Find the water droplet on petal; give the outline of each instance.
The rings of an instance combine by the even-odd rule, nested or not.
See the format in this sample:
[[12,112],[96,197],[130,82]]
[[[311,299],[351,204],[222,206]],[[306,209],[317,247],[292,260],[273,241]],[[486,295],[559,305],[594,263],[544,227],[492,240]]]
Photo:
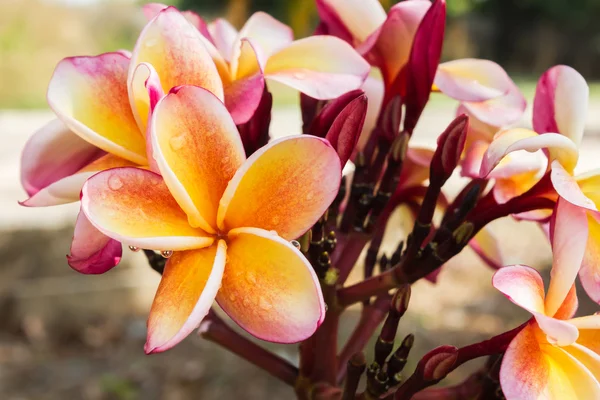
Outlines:
[[114,174],[109,177],[108,181],[108,185],[110,189],[115,191],[119,190],[123,187],[123,183],[121,179],[117,174]]
[[293,72],[293,77],[296,79],[302,80],[306,78],[306,74],[303,72],[295,72],[294,74]]
[[276,215],[273,215],[271,218],[271,222],[274,226],[275,225],[279,224],[280,220],[280,217]]
[[134,252],[138,252],[140,249],[141,248],[131,245],[128,246],[128,247],[130,251]]
[[185,138],[184,133],[180,135],[171,137],[169,141],[170,146],[173,151],[175,151],[179,150],[183,147],[185,142]]
[[246,279],[249,283],[254,284],[256,284],[256,276],[254,272],[252,271],[247,271],[246,275]]
[[246,298],[244,298],[242,302],[244,306],[245,307],[249,307],[250,305],[250,301]]
[[231,293],[233,294],[230,294],[229,299],[231,302],[235,302],[236,298],[235,294]]
[[290,242],[296,249],[300,250],[301,249],[301,245],[299,241],[295,240],[293,240]]
[[150,39],[146,40],[145,45],[147,47],[151,47],[155,46],[158,42],[158,39],[157,39],[153,38],[155,39]]
[[309,192],[308,192],[305,197],[306,200],[309,201],[313,199],[314,195],[313,193]]
[[161,252],[161,256],[164,258],[170,258],[173,254],[173,250],[164,250],[162,251]]
[[269,300],[265,297],[262,297],[262,295],[259,299],[259,307],[264,310],[270,310],[273,306]]
[[325,304],[325,309],[326,313],[328,310],[328,306],[329,305]]

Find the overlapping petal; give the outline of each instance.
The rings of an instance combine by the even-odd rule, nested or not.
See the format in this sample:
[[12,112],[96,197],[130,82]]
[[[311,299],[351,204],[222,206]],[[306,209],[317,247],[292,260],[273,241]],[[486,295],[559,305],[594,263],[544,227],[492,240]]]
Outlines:
[[438,67],[435,79],[435,84],[441,92],[454,99],[467,102],[481,102],[506,95],[512,89],[512,81],[504,69],[494,62],[487,60],[466,58],[468,59],[460,59],[442,63]]
[[582,286],[590,298],[597,303],[600,303],[600,222],[597,214],[590,214],[587,216],[588,224],[588,234],[585,252],[579,275]]
[[367,112],[364,123],[356,148],[359,152],[363,150],[377,122],[377,120],[382,104],[384,93],[384,85],[382,80],[376,77],[368,76],[361,87],[367,97],[368,103],[367,108]]
[[281,82],[317,99],[328,99],[338,97],[347,92],[361,87],[370,70],[369,64],[347,43],[333,36],[313,36],[295,41],[288,46],[272,54],[266,63],[265,74],[269,78]]
[[151,133],[155,159],[166,184],[182,209],[186,212],[191,224],[212,233],[216,232],[216,221],[219,202],[228,183],[245,160],[244,148],[236,127],[223,103],[206,89],[193,86],[185,86],[173,91],[161,100],[155,109],[151,125]]
[[[21,161],[21,183],[28,195],[32,196],[54,183],[76,172],[89,163],[104,154],[104,152],[76,135],[59,120],[53,120],[35,132],[27,142],[23,150]],[[75,193],[76,199],[78,199],[78,193]]]
[[510,90],[504,95],[490,100],[479,102],[465,102],[461,105],[467,109],[468,113],[476,118],[480,121],[486,124],[498,127],[504,126],[508,126],[516,122],[522,117],[527,105],[527,101],[515,83],[511,81]]
[[217,296],[217,301],[224,311],[242,327],[256,337],[273,342],[294,343],[303,340],[312,335],[324,319],[325,313],[324,302],[317,278],[310,264],[295,247],[275,234],[261,229],[251,228],[241,228],[230,231],[227,253],[227,262],[221,288]]
[[345,27],[352,35],[358,43],[362,42],[379,27],[383,24],[386,19],[386,12],[378,0],[317,0],[317,6],[326,7]]
[[222,197],[218,213],[218,226],[222,230],[244,227],[255,227],[267,230],[274,230],[282,237],[289,240],[297,238],[313,225],[322,215],[336,196],[340,184],[341,172],[340,160],[336,152],[326,140],[306,135],[284,137],[272,142],[255,152],[240,168],[230,182]]
[[542,75],[537,85],[533,108],[533,128],[538,132],[557,132],[569,137],[579,148],[584,131],[586,114],[588,106],[589,88],[584,78],[573,68],[563,65],[559,65],[551,68]]
[[148,354],[160,352],[170,349],[181,341],[197,327],[208,312],[217,294],[222,279],[226,261],[227,244],[222,240],[207,248],[174,253],[166,264],[159,287],[155,296],[148,321],[148,334],[144,352]]
[[584,194],[575,178],[569,173],[565,169],[557,160],[552,163],[551,178],[553,186],[557,193],[564,199],[577,206],[594,211],[597,211],[596,206],[592,200]]
[[75,225],[74,234],[69,255],[67,255],[68,264],[75,270],[81,273],[88,274],[101,274],[109,270],[118,264],[121,258],[122,252],[122,245],[117,241],[110,238],[99,231],[91,224],[82,211],[80,211]]
[[582,263],[586,247],[588,232],[587,219],[585,209],[578,207],[563,199],[559,199],[555,211],[554,224],[552,241],[553,253],[553,263],[550,283],[545,303],[545,308],[547,316],[553,316],[564,301],[576,278]]
[[538,272],[532,268],[521,265],[509,266],[501,268],[494,274],[492,282],[493,286],[497,289],[515,304],[531,312],[543,314],[545,310],[544,305],[544,288],[543,281]]
[[[145,62],[152,65],[155,69],[161,81],[163,92],[168,93],[171,88],[182,85],[195,85],[205,88],[213,93],[222,100],[224,95],[222,82],[216,66],[204,43],[206,41],[198,30],[174,7],[169,7],[160,11],[146,26],[141,33],[133,51],[128,76],[129,87],[133,79],[133,74],[138,64]],[[136,119],[141,126],[145,126],[144,116],[148,116],[148,100],[139,98],[143,93],[130,91],[129,97]]]
[[230,63],[234,44],[238,34],[238,32],[226,19],[218,18],[208,24],[208,28],[215,45],[219,52],[225,60]]
[[139,130],[129,104],[127,89],[127,71],[130,59],[121,53],[107,53],[92,57],[75,57],[63,59],[57,66],[50,82],[47,96],[49,105],[66,126],[90,143],[106,151],[138,164],[144,164],[146,160],[145,140]]
[[[146,145],[149,146],[149,138],[147,134],[147,126],[151,112],[159,100],[165,95],[157,72],[151,64],[144,62],[137,65],[134,70],[129,85],[129,93],[135,104],[135,108],[137,112],[138,124],[141,130],[146,136]],[[151,157],[150,147],[147,147],[147,156]]]
[[564,350],[544,342],[538,336],[535,325],[530,324],[520,332],[510,344],[504,356],[500,373],[500,380],[503,392],[508,400],[537,400],[541,398],[564,399],[591,399],[600,397],[600,386],[594,377],[584,365]]
[[93,225],[104,234],[129,245],[158,250],[182,250],[206,247],[214,241],[203,230],[193,228],[189,225],[187,216],[178,205],[160,175],[138,168],[117,168],[101,172],[88,179],[82,190],[82,210]]

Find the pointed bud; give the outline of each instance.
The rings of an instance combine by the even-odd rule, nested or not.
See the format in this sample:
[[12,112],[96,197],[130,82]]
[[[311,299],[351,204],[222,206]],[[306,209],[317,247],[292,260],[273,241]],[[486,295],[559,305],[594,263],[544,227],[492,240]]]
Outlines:
[[397,137],[392,144],[391,153],[390,152],[391,158],[394,162],[399,163],[403,161],[406,155],[408,147],[408,144],[410,137],[407,132],[403,132]]
[[424,381],[438,381],[447,376],[447,374],[451,372],[458,357],[458,350],[455,346],[443,345],[432,350],[423,357],[419,363],[417,369],[421,371],[422,375]]
[[434,0],[418,27],[414,38],[408,63],[406,67],[406,73],[399,74],[393,86],[395,91],[401,91],[405,88],[405,95],[406,113],[404,125],[405,130],[412,133],[423,110],[428,101],[441,55],[445,28],[446,10],[446,0]]
[[414,343],[414,334],[410,334],[405,337],[400,346],[393,355],[388,362],[388,373],[391,377],[395,376],[403,370],[407,362],[408,356],[412,347]]
[[440,187],[445,183],[457,166],[464,148],[468,127],[468,118],[465,114],[461,114],[453,120],[446,129],[439,137],[437,143],[437,147],[431,162],[430,169],[430,181]]
[[337,151],[343,166],[353,153],[364,124],[367,110],[367,99],[362,90],[358,89],[347,93],[327,103],[314,119],[308,132],[312,135],[326,138]]
[[406,311],[407,310],[411,294],[411,285],[407,284],[403,284],[405,285],[400,286],[394,295],[392,299],[390,308],[390,312],[395,314],[399,316],[403,316]]
[[366,360],[365,356],[363,352],[358,352],[353,355],[348,362],[347,367],[347,377],[345,382],[343,395],[342,400],[351,400],[355,399],[355,395],[360,381],[360,379],[366,368]]

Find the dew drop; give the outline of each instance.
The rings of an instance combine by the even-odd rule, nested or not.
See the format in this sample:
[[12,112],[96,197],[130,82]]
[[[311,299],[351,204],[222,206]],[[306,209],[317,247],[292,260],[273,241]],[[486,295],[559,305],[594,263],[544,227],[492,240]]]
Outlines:
[[295,72],[294,74],[293,72],[293,77],[297,79],[302,80],[306,78],[306,74],[302,72]]
[[262,297],[262,295],[259,299],[259,304],[258,304],[260,308],[266,311],[266,310],[270,310],[273,306],[269,300],[265,297]]
[[221,163],[224,165],[228,164],[230,162],[230,158],[229,156],[225,156],[221,159]]
[[279,224],[280,220],[280,217],[276,215],[275,215],[271,217],[271,222],[274,226],[275,225]]
[[141,251],[140,250],[140,248],[132,245],[129,245],[128,247],[130,251],[135,252]]
[[236,298],[236,296],[232,293],[231,295],[230,293],[229,299],[231,302],[235,302]]
[[185,137],[183,133],[180,135],[171,137],[169,141],[170,146],[172,150],[176,151],[181,149],[184,145],[185,141]]
[[162,251],[161,252],[161,256],[164,258],[170,258],[173,254],[173,250],[164,250]]
[[249,307],[250,305],[250,301],[246,298],[244,298],[242,302],[244,306],[245,307]]
[[296,249],[300,250],[301,249],[301,245],[299,241],[295,240],[293,240],[290,242]]
[[305,198],[307,201],[311,201],[314,197],[314,194],[310,192],[306,194]]
[[145,46],[147,47],[151,47],[155,46],[158,42],[158,39],[149,39],[145,42]]
[[249,270],[246,274],[246,279],[249,283],[253,284],[256,284],[256,276],[254,272],[250,271]]
[[122,188],[123,187],[123,183],[121,179],[115,174],[114,174],[109,177],[108,181],[108,185],[110,189],[116,191]]

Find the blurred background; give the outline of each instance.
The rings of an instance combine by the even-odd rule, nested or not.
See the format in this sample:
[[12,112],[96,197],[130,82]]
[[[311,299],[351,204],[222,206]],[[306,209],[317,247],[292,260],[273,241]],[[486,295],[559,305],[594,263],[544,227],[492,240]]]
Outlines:
[[[147,266],[143,255],[126,251],[121,265],[103,276],[81,276],[65,264],[78,205],[68,205],[45,209],[25,209],[16,203],[26,197],[19,183],[20,150],[34,131],[53,118],[45,103],[45,91],[55,64],[65,56],[94,54],[119,49],[131,49],[145,21],[137,0],[0,0],[0,221],[0,398],[10,400],[49,399],[185,400],[190,399],[292,399],[291,390],[245,362],[193,335],[169,353],[144,356],[145,321],[159,276]],[[590,82],[592,97],[580,168],[591,169],[600,148],[599,90],[594,80],[600,78],[600,25],[596,20],[600,12],[599,0],[448,0],[449,17],[443,56],[448,59],[474,57],[493,59],[505,67],[531,101],[537,77],[549,67],[560,62],[577,68]],[[414,286],[410,312],[401,323],[400,334],[416,333],[416,347],[407,371],[411,371],[418,356],[440,344],[465,345],[512,328],[527,317],[490,287],[491,272],[467,249],[444,268],[436,285],[423,281]],[[208,20],[223,15],[239,28],[254,10],[265,10],[293,27],[297,38],[311,34],[317,22],[314,0],[182,0],[166,2],[184,9],[195,9]],[[493,229],[502,240],[506,263],[522,263],[543,268],[551,263],[549,247],[537,225],[506,220],[494,224]],[[412,143],[433,147],[437,136],[452,117],[456,104],[434,94]],[[275,104],[272,132],[275,136],[300,132],[297,93],[274,86]],[[352,309],[343,321],[341,340],[349,335],[359,313]],[[296,345],[268,347],[295,363]],[[478,364],[474,363],[453,374],[450,381],[458,381]],[[407,229],[398,217],[390,234],[395,237]],[[447,186],[450,194],[458,192],[461,180],[455,179]],[[523,125],[529,124],[530,113],[524,117]],[[393,1],[381,0],[387,8]]]

